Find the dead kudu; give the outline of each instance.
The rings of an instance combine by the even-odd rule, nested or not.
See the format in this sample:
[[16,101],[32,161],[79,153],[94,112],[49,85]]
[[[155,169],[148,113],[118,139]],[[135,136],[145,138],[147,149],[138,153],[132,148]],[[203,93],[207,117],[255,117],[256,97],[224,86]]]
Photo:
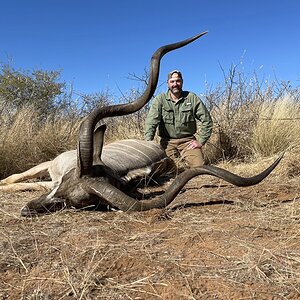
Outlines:
[[[146,200],[137,200],[127,192],[134,182],[144,177],[150,177],[166,173],[173,165],[160,147],[153,142],[135,141],[128,142],[124,141],[117,147],[121,153],[109,150],[110,145],[103,146],[105,128],[104,124],[96,129],[97,124],[105,118],[131,114],[139,110],[151,99],[157,86],[161,59],[165,54],[188,44],[203,36],[207,32],[203,32],[189,39],[176,43],[160,47],[153,55],[151,60],[149,82],[142,96],[130,103],[110,106],[95,109],[84,119],[80,127],[77,151],[77,158],[73,150],[72,163],[66,172],[62,173],[50,192],[37,199],[30,201],[21,211],[21,215],[26,216],[51,212],[67,207],[80,208],[106,206],[115,208],[124,211],[143,211],[155,208],[163,208],[170,204],[188,181],[197,175],[211,175],[217,177],[237,186],[249,186],[257,184],[267,177],[278,164],[283,156],[277,159],[272,165],[258,175],[247,178],[241,177],[223,169],[213,166],[205,166],[186,170],[177,176],[169,187],[162,195]],[[121,163],[115,163],[116,156],[120,157]]]

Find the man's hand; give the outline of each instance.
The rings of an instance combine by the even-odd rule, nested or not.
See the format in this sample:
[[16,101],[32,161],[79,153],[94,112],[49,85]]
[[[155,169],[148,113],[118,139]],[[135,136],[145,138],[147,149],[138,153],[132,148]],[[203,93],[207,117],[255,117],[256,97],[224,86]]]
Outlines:
[[188,145],[187,149],[190,150],[198,148],[200,148],[198,149],[202,148],[203,145],[199,142],[196,140],[192,140],[194,141],[191,141]]

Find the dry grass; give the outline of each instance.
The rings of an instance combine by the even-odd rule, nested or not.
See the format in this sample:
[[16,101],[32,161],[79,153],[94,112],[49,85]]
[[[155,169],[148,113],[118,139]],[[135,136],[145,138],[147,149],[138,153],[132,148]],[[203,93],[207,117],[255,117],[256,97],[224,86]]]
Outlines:
[[144,139],[144,125],[145,115],[133,114],[135,115],[124,116],[111,120],[107,129],[106,136],[105,138],[107,143],[109,143],[117,140],[128,139]]
[[[39,193],[27,192],[11,194],[0,193],[0,299],[48,300],[53,299],[161,299],[169,300],[186,299],[300,299],[300,219],[299,144],[298,123],[278,120],[286,116],[297,117],[298,113],[294,106],[285,100],[260,109],[270,121],[257,121],[253,137],[254,155],[248,157],[247,162],[239,160],[223,161],[220,166],[246,176],[258,173],[274,160],[278,151],[288,150],[282,162],[262,184],[247,188],[238,188],[207,176],[193,179],[186,187],[186,191],[178,196],[172,206],[165,210],[153,210],[141,213],[100,212],[67,210],[50,215],[26,219],[19,216],[20,208],[31,199],[38,197]],[[2,175],[20,169],[63,150],[75,147],[79,119],[72,123],[62,120],[46,121],[42,124],[35,123],[36,117],[32,110],[20,112],[13,124],[4,123],[0,135],[3,142],[0,148]],[[142,132],[138,118],[130,123],[126,117],[109,125],[106,141],[124,138],[140,137]]]
[[68,120],[61,118],[50,118],[46,120],[40,121],[37,112],[31,108],[25,108],[17,112],[13,120],[4,120],[0,132],[0,138],[1,142],[0,147],[0,175],[2,178],[10,174],[23,171],[38,163],[52,159],[59,154],[64,151],[76,148],[77,134],[80,120]]
[[[213,134],[205,148],[206,162],[215,163],[230,159],[247,161],[263,157],[267,157],[283,151],[292,151],[296,157],[299,152],[300,139],[298,134],[300,127],[300,108],[298,102],[289,96],[280,100],[238,107],[235,113],[236,119],[231,120],[229,124],[220,121],[226,112],[222,112],[222,106],[218,107],[218,116],[214,111],[215,125]],[[20,172],[40,162],[51,159],[61,152],[75,148],[80,120],[79,118],[71,119],[65,119],[60,117],[48,119],[40,122],[36,111],[31,108],[26,108],[17,112],[13,120],[2,120],[2,126],[0,130],[0,177],[4,177],[12,173]],[[134,138],[143,139],[145,111],[131,115],[105,120],[108,124],[105,136],[105,143],[123,139]],[[295,159],[294,172],[299,173]]]
[[289,95],[276,100],[269,100],[261,102],[255,101],[248,103],[238,105],[229,112],[227,106],[220,106],[211,110],[215,123],[213,136],[209,141],[207,152],[208,159],[214,163],[221,159],[232,159],[247,160],[261,156],[267,157],[283,151],[292,150],[299,147],[300,141],[299,135],[300,123],[300,109],[299,100]]
[[68,210],[48,216],[30,219],[23,219],[18,216],[18,208],[35,195],[28,192],[15,195],[1,195],[0,277],[0,299],[206,299],[298,299],[300,295],[300,222],[300,191],[298,178],[289,181],[283,180],[278,173],[260,185],[246,189],[232,187],[218,180],[207,177],[195,179],[188,184],[186,192],[181,194],[170,209],[127,214],[123,213],[83,212]]
[[298,147],[300,143],[300,138],[299,134],[300,128],[300,106],[298,102],[288,97],[284,97],[281,101],[267,102],[261,104],[259,112],[258,120],[253,129],[251,148],[253,149],[253,153],[265,156],[272,155],[279,152]]

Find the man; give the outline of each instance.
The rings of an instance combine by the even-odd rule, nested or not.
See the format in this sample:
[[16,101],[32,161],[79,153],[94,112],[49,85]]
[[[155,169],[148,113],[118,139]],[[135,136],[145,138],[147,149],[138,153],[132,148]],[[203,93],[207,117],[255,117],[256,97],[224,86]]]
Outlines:
[[[206,107],[197,95],[191,92],[182,90],[183,84],[183,78],[180,71],[174,70],[168,74],[167,87],[168,85],[168,91],[155,97],[145,122],[145,140],[153,140],[158,126],[158,134],[161,138],[160,143],[165,150],[167,155],[174,160],[179,157],[186,161],[190,168],[202,166],[204,162],[202,148],[203,146],[211,136],[213,123],[210,115]],[[202,123],[201,131],[198,140],[194,136],[197,130],[197,120]]]

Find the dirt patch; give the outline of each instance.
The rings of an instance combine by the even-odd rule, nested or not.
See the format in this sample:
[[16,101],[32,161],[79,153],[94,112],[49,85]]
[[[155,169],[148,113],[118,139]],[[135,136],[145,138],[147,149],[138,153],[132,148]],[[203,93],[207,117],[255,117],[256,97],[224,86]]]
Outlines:
[[155,210],[139,213],[105,212],[66,210],[55,214],[33,218],[21,218],[19,214],[20,208],[29,200],[39,195],[39,193],[27,192],[12,194],[0,193],[0,299],[164,299],[168,300],[189,299],[300,299],[300,179],[295,179],[284,182],[270,177],[260,184],[250,188],[236,188],[217,179],[212,179],[204,176],[191,181],[168,209],[162,210]]

